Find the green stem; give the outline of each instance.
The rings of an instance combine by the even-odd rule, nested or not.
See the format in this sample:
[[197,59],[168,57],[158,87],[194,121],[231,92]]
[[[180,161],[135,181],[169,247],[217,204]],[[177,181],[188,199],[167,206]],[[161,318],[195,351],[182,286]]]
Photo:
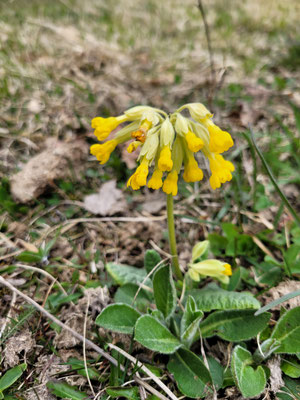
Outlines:
[[173,270],[177,278],[177,279],[181,280],[184,278],[180,269],[177,251],[176,239],[175,234],[174,214],[173,211],[173,195],[168,193],[167,198],[167,216],[168,226],[169,242],[170,250],[172,257],[172,262]]

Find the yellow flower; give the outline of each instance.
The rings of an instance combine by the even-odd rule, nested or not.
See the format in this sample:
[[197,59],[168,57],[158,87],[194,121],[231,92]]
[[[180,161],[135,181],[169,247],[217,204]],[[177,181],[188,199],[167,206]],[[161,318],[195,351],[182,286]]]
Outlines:
[[147,186],[152,189],[156,189],[156,190],[162,187],[163,184],[162,179],[163,172],[157,169],[155,169],[151,178],[148,182],[148,184]]
[[135,151],[141,144],[141,142],[137,141],[133,141],[135,142],[130,143],[128,147],[127,148],[128,153],[131,153]]
[[171,151],[170,147],[166,145],[167,146],[164,146],[160,153],[159,159],[158,162],[158,168],[162,171],[171,171],[171,170],[173,166],[173,162],[171,156]]
[[163,191],[167,194],[171,194],[174,196],[176,196],[178,191],[177,183],[178,179],[178,176],[177,171],[173,170],[167,176],[163,184]]
[[[127,182],[135,191],[146,184],[149,169],[154,163],[154,172],[148,182],[148,187],[152,189],[162,188],[165,192],[173,195],[177,195],[177,182],[184,163],[184,170],[183,177],[186,182],[196,182],[203,179],[203,171],[199,168],[196,153],[201,152],[209,161],[211,173],[209,181],[213,189],[219,188],[224,183],[231,180],[234,167],[231,162],[224,160],[220,153],[226,151],[233,145],[233,141],[229,133],[222,130],[212,122],[213,115],[202,103],[190,103],[181,107],[172,114],[168,115],[163,111],[149,106],[136,106],[125,111],[123,115],[106,118],[98,117],[93,119],[92,126],[95,130],[95,134],[100,141],[104,140],[120,123],[127,122],[125,126],[114,134],[113,139],[101,144],[91,146],[91,153],[103,164],[108,161],[111,153],[118,144],[126,142],[132,138],[136,139],[126,148],[130,154],[140,147],[140,151],[136,159],[141,163]],[[187,108],[191,117],[187,118],[180,113]],[[169,173],[163,183],[163,171]]]
[[218,260],[212,259],[207,260],[196,263],[189,264],[189,274],[192,280],[196,281],[200,281],[201,276],[210,276],[217,279],[223,283],[227,284],[229,282],[229,278],[232,274],[231,266],[227,263],[222,262]]
[[212,188],[213,189],[220,188],[221,184],[231,180],[232,176],[231,172],[233,172],[235,168],[233,164],[229,161],[225,160],[224,159],[221,155],[217,154],[214,155],[209,158],[210,166],[210,167],[212,174],[209,181]]
[[137,190],[141,187],[146,185],[147,181],[148,171],[149,173],[148,163],[150,162],[144,158],[139,166],[136,170],[134,174],[130,177],[127,183],[127,187],[131,186],[133,190]]
[[193,152],[197,152],[201,149],[203,148],[204,144],[203,140],[195,135],[196,134],[188,130],[188,132],[185,136],[186,142],[187,140],[188,148]]
[[222,153],[226,151],[231,147],[234,145],[233,139],[229,133],[220,129],[217,125],[213,124],[210,120],[206,120],[205,123],[208,129],[210,136],[209,148],[211,152],[218,153]]
[[95,129],[94,133],[98,140],[101,141],[106,139],[109,135],[119,124],[127,120],[126,116],[120,116],[118,117],[111,117],[107,118],[97,117],[92,120],[91,125],[92,128]]
[[194,157],[195,156],[188,156],[188,159],[185,165],[184,170],[183,179],[187,182],[195,182],[199,181],[203,179],[203,172],[199,167]]
[[114,140],[108,141],[103,144],[96,144],[91,146],[90,151],[92,155],[96,156],[97,160],[102,164],[106,163],[109,159],[111,154],[114,150],[118,144],[118,142],[115,138]]

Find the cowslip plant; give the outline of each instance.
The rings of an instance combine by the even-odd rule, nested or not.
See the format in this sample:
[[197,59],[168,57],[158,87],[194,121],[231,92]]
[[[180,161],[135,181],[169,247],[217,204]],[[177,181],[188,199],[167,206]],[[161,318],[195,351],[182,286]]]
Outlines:
[[[229,133],[222,130],[213,123],[211,114],[203,104],[194,103],[184,105],[170,115],[161,110],[146,106],[137,106],[125,111],[122,116],[106,118],[98,117],[91,122],[97,139],[105,142],[91,146],[91,153],[96,156],[101,165],[106,163],[117,145],[131,140],[127,150],[131,152],[139,152],[137,158],[139,165],[126,184],[135,191],[146,185],[152,189],[162,189],[167,195],[167,211],[169,240],[173,270],[154,249],[145,252],[144,269],[115,263],[106,263],[106,270],[119,287],[114,296],[114,303],[106,307],[96,319],[96,324],[108,330],[131,335],[132,339],[152,351],[168,356],[167,368],[174,378],[180,391],[187,397],[198,398],[214,395],[218,390],[235,384],[245,398],[257,397],[265,390],[270,373],[266,361],[275,354],[289,354],[282,367],[291,377],[297,376],[297,356],[300,352],[299,329],[300,307],[285,312],[273,329],[269,327],[270,313],[262,312],[257,316],[254,311],[260,308],[260,303],[251,293],[231,291],[238,285],[231,281],[232,270],[230,264],[208,257],[209,241],[198,242],[193,248],[190,262],[187,267],[187,273],[183,275],[177,255],[173,209],[173,198],[178,192],[178,177],[183,167],[183,179],[187,182],[197,182],[203,180],[203,173],[196,160],[196,153],[200,152],[208,160],[211,173],[209,181],[213,190],[232,179],[233,164],[221,155],[234,144]],[[232,344],[230,367],[223,365],[216,359],[210,356],[203,358],[203,339],[208,340],[217,337]],[[221,287],[212,282],[200,289],[196,284],[205,277],[210,277],[220,282]],[[112,132],[121,124],[127,124],[115,133]],[[148,179],[149,170],[153,166],[152,177]],[[111,133],[113,137],[105,141]],[[185,117],[187,111],[190,117]]]
[[[234,142],[230,134],[220,129],[212,120],[213,115],[202,103],[188,103],[169,115],[162,110],[147,106],[136,106],[125,111],[123,115],[107,118],[97,117],[92,120],[92,127],[98,140],[106,142],[99,144],[91,145],[91,152],[101,164],[105,164],[109,159],[111,154],[118,145],[131,140],[127,150],[130,153],[140,150],[137,158],[139,165],[134,173],[129,179],[127,185],[135,191],[146,185],[150,188],[157,190],[161,188],[167,195],[167,204],[169,239],[174,271],[178,279],[182,279],[182,274],[179,265],[176,247],[173,210],[173,196],[177,195],[178,189],[178,177],[184,165],[183,179],[187,182],[195,182],[203,180],[203,172],[195,158],[195,153],[200,152],[209,162],[211,174],[209,181],[212,189],[220,188],[221,184],[231,180],[234,167],[230,161],[225,160],[221,154],[233,146]],[[110,140],[105,141],[117,127],[123,123],[127,125],[117,131]],[[147,181],[149,169],[153,164],[154,170],[151,178]],[[187,118],[182,114],[187,109],[191,118]],[[164,180],[163,175],[167,174]]]

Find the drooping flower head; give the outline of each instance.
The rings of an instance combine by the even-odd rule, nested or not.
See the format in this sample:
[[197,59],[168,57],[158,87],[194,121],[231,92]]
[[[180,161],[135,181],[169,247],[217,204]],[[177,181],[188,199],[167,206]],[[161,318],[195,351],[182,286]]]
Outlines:
[[[150,188],[155,189],[161,188],[166,193],[175,196],[178,190],[177,185],[179,175],[183,167],[183,179],[187,182],[196,182],[203,179],[203,171],[199,166],[196,157],[196,153],[201,152],[208,160],[211,173],[209,180],[212,189],[218,188],[224,183],[231,180],[234,167],[230,161],[225,160],[221,154],[229,149],[234,143],[229,133],[220,129],[212,120],[213,116],[202,103],[190,103],[181,107],[169,116],[162,110],[146,106],[136,106],[125,111],[123,115],[107,118],[97,117],[92,120],[92,127],[96,136],[99,141],[104,141],[120,124],[127,123],[124,127],[116,132],[110,140],[91,146],[91,154],[97,157],[101,165],[109,160],[111,154],[118,144],[130,141],[127,151],[131,153],[140,149],[137,159],[140,163],[133,175],[129,179],[127,185],[137,190],[146,185]],[[148,180],[149,168],[153,165],[152,177]],[[188,110],[191,118],[182,115],[183,110]]]

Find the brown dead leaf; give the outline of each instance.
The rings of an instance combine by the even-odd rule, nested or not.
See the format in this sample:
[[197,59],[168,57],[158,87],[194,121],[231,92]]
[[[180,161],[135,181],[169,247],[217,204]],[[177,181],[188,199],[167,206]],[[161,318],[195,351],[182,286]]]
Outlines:
[[87,155],[87,144],[82,141],[75,141],[68,143],[54,140],[50,140],[48,143],[48,148],[32,158],[24,167],[21,171],[13,175],[10,180],[11,186],[11,193],[16,201],[22,203],[27,203],[34,199],[43,193],[47,186],[57,179],[65,177],[68,175],[70,169],[69,167],[70,163],[78,167],[83,159],[85,159]]
[[125,163],[128,169],[134,169],[136,166],[136,160],[138,157],[139,153],[139,149],[131,153],[130,154],[127,150],[127,145],[124,145],[122,148],[121,153],[121,157],[122,159]]
[[142,209],[148,213],[153,214],[155,214],[162,210],[166,205],[166,202],[165,197],[162,193],[158,192],[153,192],[155,193],[148,193],[144,202],[143,201]]
[[35,345],[35,341],[32,337],[32,333],[27,329],[19,334],[8,339],[6,343],[5,347],[3,351],[4,359],[4,365],[7,367],[13,367],[20,363],[19,355],[23,350],[25,354],[29,352],[33,349]]
[[[61,313],[60,318],[67,325],[77,332],[82,334],[82,330],[84,325],[86,306],[89,298],[89,307],[94,318],[108,304],[109,298],[108,289],[106,288],[99,287],[97,288],[86,289],[84,293],[84,297],[80,299],[76,305],[70,307],[66,307]],[[58,349],[69,349],[74,347],[81,342],[68,331],[63,330],[54,338],[54,343]],[[87,318],[87,337],[89,333],[93,324],[93,320],[89,315]]]
[[[282,282],[277,286],[270,289],[263,297],[264,298],[266,303],[268,303],[271,301],[276,300],[285,295],[294,291],[300,290],[300,282],[291,280],[287,280],[287,281]],[[272,308],[275,310],[279,310],[282,305],[287,308],[289,309],[294,308],[300,306],[300,297],[298,296],[296,297],[291,299],[275,307]]]
[[127,204],[124,198],[124,194],[120,189],[116,188],[116,180],[110,180],[102,185],[98,193],[96,194],[89,195],[84,198],[84,206],[86,210],[94,214],[98,214],[102,216],[109,216],[121,212],[125,211],[127,208]]
[[57,398],[51,394],[46,385],[50,380],[53,380],[53,377],[60,373],[68,371],[70,368],[70,366],[64,364],[62,360],[58,357],[53,354],[51,355],[41,355],[35,364],[36,377],[39,384],[35,386],[35,389],[29,389],[25,395],[27,400],[36,400],[38,395],[39,400],[54,400]]

